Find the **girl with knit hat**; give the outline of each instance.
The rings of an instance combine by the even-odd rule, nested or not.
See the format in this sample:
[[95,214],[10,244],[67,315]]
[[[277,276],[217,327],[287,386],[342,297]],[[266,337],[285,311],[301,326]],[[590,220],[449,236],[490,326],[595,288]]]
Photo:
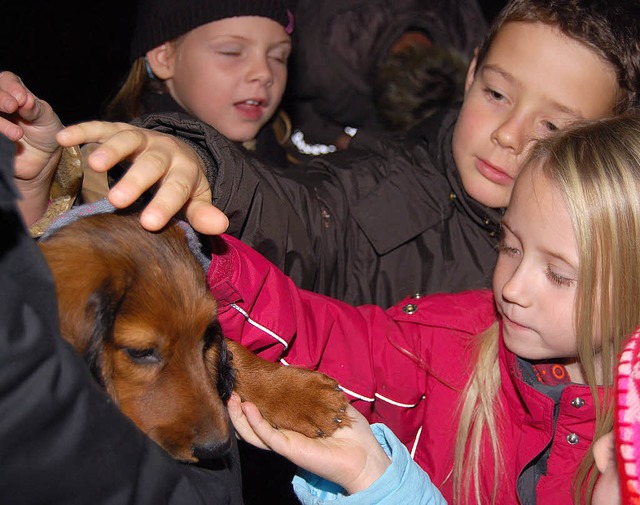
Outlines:
[[[296,0],[138,0],[137,17],[130,49],[131,68],[124,82],[106,107],[104,119],[127,122],[151,114],[183,112],[211,126],[230,140],[239,144],[264,163],[282,167],[294,159],[288,157],[286,148],[291,132],[290,120],[284,111],[279,109],[287,82]],[[87,167],[84,171],[82,199],[89,202],[105,197],[117,176],[97,173]],[[84,149],[88,154],[93,147]]]
[[280,164],[285,160],[285,150],[279,145],[286,137],[286,122],[280,114],[274,122],[287,82],[287,64],[291,49],[294,3],[290,0],[139,0],[137,21],[131,46],[132,65],[126,80],[107,108],[108,119],[128,121],[147,113],[184,112],[212,126],[229,139],[242,144],[259,157]]

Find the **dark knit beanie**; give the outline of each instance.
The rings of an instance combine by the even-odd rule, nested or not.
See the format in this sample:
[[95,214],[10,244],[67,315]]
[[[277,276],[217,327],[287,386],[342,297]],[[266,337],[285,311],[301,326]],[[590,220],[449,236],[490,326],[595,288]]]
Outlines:
[[295,7],[295,0],[138,0],[137,19],[131,47],[131,61],[146,54],[149,50],[186,33],[195,28],[213,21],[240,16],[257,16],[270,18],[284,26],[287,33],[291,33],[293,29],[293,14]]

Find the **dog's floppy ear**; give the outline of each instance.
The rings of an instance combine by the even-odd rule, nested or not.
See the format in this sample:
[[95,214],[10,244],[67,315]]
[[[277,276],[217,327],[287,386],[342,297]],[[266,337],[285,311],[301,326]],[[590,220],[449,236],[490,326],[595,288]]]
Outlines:
[[208,348],[218,345],[217,361],[216,367],[217,371],[217,388],[221,399],[225,402],[229,399],[235,386],[236,372],[231,361],[233,357],[228,347],[218,320],[216,319],[207,329],[205,337],[205,353]]
[[104,370],[103,350],[105,345],[113,343],[113,329],[116,317],[126,293],[126,287],[117,285],[117,281],[107,278],[90,294],[85,306],[84,335],[76,335],[76,341],[82,340],[88,336],[84,349],[84,358],[96,380],[105,388],[109,389],[109,382],[110,370]]
[[73,345],[78,352],[85,357],[96,379],[108,390],[109,386],[109,370],[105,370],[102,349],[105,344],[111,341],[113,328],[117,311],[124,299],[130,281],[125,266],[117,259],[109,260],[108,256],[103,254],[94,247],[95,237],[69,234],[63,229],[50,239],[39,243],[54,278],[59,309],[60,331],[63,338]]

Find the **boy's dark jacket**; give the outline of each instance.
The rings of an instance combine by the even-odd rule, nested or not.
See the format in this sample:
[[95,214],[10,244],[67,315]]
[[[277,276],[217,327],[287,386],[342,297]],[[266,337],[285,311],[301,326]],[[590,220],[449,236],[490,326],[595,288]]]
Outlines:
[[215,205],[226,213],[230,221],[228,233],[251,245],[291,277],[298,286],[355,304],[373,303],[387,307],[409,294],[489,287],[495,261],[501,210],[485,208],[464,193],[451,153],[452,132],[459,110],[450,110],[425,120],[403,140],[380,137],[359,149],[357,141],[348,150],[315,159],[305,168],[274,169],[248,157],[212,128],[184,115],[149,115],[134,124],[177,135],[197,149],[207,165]]

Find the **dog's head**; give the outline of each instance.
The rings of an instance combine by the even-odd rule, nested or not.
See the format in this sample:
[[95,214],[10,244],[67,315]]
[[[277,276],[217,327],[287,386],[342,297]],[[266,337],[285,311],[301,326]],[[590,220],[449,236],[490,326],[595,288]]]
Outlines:
[[137,215],[102,214],[83,218],[61,229],[40,245],[54,276],[59,307],[61,334],[84,356],[94,375],[125,414],[143,431],[178,460],[190,461],[223,455],[231,444],[230,424],[225,404],[233,387],[234,376],[221,330],[216,321],[216,304],[207,287],[203,269],[190,250],[183,230],[176,223],[155,234],[141,228]]

